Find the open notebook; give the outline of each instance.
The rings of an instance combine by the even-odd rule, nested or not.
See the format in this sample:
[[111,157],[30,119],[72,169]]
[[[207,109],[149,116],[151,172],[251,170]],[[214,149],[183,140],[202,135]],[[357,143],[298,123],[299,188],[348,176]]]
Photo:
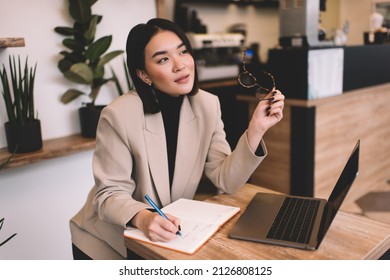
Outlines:
[[181,222],[180,222],[182,237],[178,236],[174,239],[168,242],[151,242],[138,228],[129,228],[124,231],[125,236],[162,247],[189,254],[193,254],[215,234],[221,226],[227,222],[231,218],[240,211],[240,208],[201,201],[185,199],[182,198],[168,205],[161,209],[164,213],[168,213],[179,218]]

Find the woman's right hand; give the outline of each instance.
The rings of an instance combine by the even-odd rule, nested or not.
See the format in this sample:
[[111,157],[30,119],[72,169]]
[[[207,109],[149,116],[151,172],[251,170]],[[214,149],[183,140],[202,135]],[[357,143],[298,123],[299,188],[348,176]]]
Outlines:
[[140,229],[150,240],[156,242],[156,241],[165,242],[169,241],[175,238],[178,231],[180,220],[172,215],[166,214],[169,220],[165,219],[157,213],[145,209],[140,211],[136,214],[132,220],[132,224],[136,227]]

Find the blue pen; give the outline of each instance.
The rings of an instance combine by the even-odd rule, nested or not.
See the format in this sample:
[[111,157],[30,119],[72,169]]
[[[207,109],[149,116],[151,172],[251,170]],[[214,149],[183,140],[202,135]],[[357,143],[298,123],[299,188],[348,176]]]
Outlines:
[[[145,197],[152,207],[163,217],[169,221],[170,221],[169,219],[159,208],[151,199],[148,195],[145,195]],[[181,232],[179,231],[177,231],[176,234],[180,236],[182,236]]]

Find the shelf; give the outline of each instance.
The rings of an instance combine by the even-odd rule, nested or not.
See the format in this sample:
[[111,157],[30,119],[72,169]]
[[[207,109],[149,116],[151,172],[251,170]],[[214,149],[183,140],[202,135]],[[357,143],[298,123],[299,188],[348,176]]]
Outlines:
[[[41,161],[68,155],[79,152],[93,149],[95,146],[95,139],[81,137],[79,134],[53,139],[43,141],[43,148],[37,151],[29,153],[19,154],[15,154],[12,158],[8,165],[5,166],[4,169],[8,169],[16,167],[22,166]],[[6,147],[0,150],[0,163],[5,162],[11,155]]]
[[18,37],[14,37],[16,38],[0,38],[0,46],[1,48],[14,47],[24,47],[25,45],[25,43],[24,38]]

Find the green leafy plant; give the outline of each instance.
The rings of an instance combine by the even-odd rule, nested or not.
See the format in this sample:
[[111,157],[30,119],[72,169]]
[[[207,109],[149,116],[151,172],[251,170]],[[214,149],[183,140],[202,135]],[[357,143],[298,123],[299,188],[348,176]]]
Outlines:
[[105,78],[105,71],[104,66],[114,58],[123,53],[122,49],[106,53],[112,42],[112,35],[104,36],[95,40],[96,28],[102,19],[101,15],[92,14],[91,7],[98,0],[69,0],[69,13],[74,21],[74,25],[70,27],[59,26],[54,29],[57,33],[67,37],[62,42],[69,50],[59,52],[63,57],[58,64],[58,68],[64,75],[68,79],[73,82],[89,86],[89,94],[76,89],[69,89],[62,95],[61,100],[64,104],[68,103],[83,95],[88,95],[93,106],[102,86],[108,82],[113,81],[113,77]]
[[22,66],[20,57],[18,55],[18,61],[16,62],[15,56],[9,56],[9,65],[11,85],[9,82],[9,75],[4,64],[0,70],[0,78],[3,88],[2,93],[5,103],[5,105],[9,122],[13,124],[25,124],[30,123],[37,119],[35,115],[34,96],[34,86],[37,63],[32,69],[28,65],[28,57],[25,61],[23,68]]

